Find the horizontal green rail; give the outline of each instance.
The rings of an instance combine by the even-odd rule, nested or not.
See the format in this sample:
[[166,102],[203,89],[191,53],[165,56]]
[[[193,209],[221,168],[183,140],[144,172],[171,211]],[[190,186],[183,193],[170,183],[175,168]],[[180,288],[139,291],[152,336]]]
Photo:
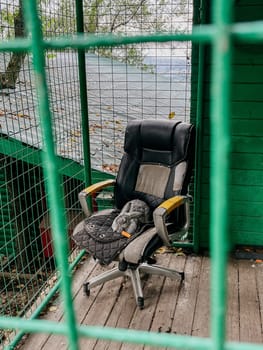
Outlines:
[[[198,43],[211,43],[217,34],[216,26],[212,25],[202,25],[202,27],[193,28],[192,33],[168,33],[164,34],[158,33],[154,33],[150,35],[146,35],[122,36],[111,34],[97,35],[77,34],[73,36],[69,36],[57,38],[52,38],[52,40],[43,40],[43,45],[44,49],[63,49],[67,48],[78,49],[87,49],[96,47],[100,47],[124,45],[140,43],[176,41],[190,41]],[[253,41],[257,42],[263,40],[263,21],[256,21],[254,22],[246,22],[229,25],[228,30],[229,34],[235,39],[243,41]],[[31,40],[27,39],[14,39],[3,43],[2,41],[0,51],[31,51]]]
[[[165,334],[144,331],[125,329],[117,329],[109,327],[89,326],[77,326],[78,335],[81,336],[91,338],[98,338],[107,340],[137,344],[147,344],[151,346],[198,350],[211,350],[215,349],[211,339],[205,338]],[[15,328],[23,330],[26,334],[28,332],[35,333],[49,333],[63,335],[66,337],[68,334],[67,324],[50,321],[38,320],[22,320],[14,317],[12,320],[7,318],[3,320],[0,318],[0,327],[5,328]],[[262,350],[262,344],[226,342],[223,350]]]

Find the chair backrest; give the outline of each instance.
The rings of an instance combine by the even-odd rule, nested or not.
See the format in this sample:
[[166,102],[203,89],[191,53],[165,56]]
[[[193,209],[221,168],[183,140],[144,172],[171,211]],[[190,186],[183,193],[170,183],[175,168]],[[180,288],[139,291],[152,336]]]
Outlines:
[[188,123],[168,120],[138,120],[128,123],[125,134],[124,151],[116,181],[115,194],[115,199],[116,207],[120,209],[128,201],[137,198],[143,200],[153,209],[157,207],[162,201],[178,194],[186,194],[192,171],[194,160],[195,132],[194,126]]

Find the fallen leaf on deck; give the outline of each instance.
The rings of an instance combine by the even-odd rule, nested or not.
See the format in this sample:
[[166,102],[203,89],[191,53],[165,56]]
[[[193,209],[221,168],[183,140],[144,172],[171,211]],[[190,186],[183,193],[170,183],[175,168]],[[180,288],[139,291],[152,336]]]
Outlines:
[[118,170],[119,166],[116,164],[103,164],[102,166],[103,170],[104,170],[116,173]]
[[249,248],[245,248],[244,250],[248,252],[253,251]]
[[55,312],[57,310],[57,306],[50,306],[48,310],[51,312]]
[[170,112],[168,116],[169,119],[173,119],[175,116],[175,112]]

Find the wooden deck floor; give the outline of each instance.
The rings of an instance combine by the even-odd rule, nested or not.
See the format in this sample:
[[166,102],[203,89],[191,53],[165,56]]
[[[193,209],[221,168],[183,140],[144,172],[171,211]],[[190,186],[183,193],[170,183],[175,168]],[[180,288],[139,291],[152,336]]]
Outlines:
[[[144,281],[144,288],[145,306],[144,310],[139,310],[136,306],[130,281],[125,279],[118,279],[92,289],[90,297],[83,295],[82,284],[90,274],[95,275],[99,273],[104,269],[90,260],[86,260],[74,274],[73,287],[74,302],[78,323],[89,325],[106,325],[106,326],[174,333],[205,337],[209,337],[209,298],[210,258],[200,256],[177,256],[165,253],[158,255],[158,262],[185,272],[185,281],[182,285],[177,281],[157,276],[147,276]],[[228,269],[228,301],[227,324],[227,336],[228,340],[262,343],[263,339],[262,329],[263,309],[263,264],[254,262],[250,260],[238,260],[230,259]],[[26,350],[48,350],[52,349],[58,350],[67,349],[67,342],[64,336],[37,334],[28,337],[21,349]],[[150,350],[152,347],[116,343],[91,339],[80,339],[81,350],[92,349]],[[59,321],[63,319],[63,314],[58,299],[50,309],[50,311],[42,318]]]

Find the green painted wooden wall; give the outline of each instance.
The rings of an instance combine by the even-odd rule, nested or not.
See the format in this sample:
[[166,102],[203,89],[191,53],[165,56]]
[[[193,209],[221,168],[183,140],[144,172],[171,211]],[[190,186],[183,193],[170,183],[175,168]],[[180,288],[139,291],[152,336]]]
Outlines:
[[[230,241],[234,245],[263,245],[263,45],[246,44],[234,43],[232,73],[231,121],[232,145],[229,192],[230,196],[230,210],[229,214],[230,222]],[[210,124],[209,97],[211,62],[210,47],[202,47],[198,57],[198,48],[194,48],[193,55],[193,92],[197,82],[199,72],[199,87],[203,91],[199,91],[200,103],[200,121],[196,120],[196,93],[193,94],[192,120],[198,123],[199,136],[197,164],[195,214],[195,233],[200,237],[200,247],[208,247],[209,243],[209,154],[214,151],[210,149]],[[263,0],[236,0],[234,4],[234,21],[239,22],[263,19]],[[202,19],[204,23],[209,23],[209,6],[207,6]],[[198,65],[198,60],[203,54],[203,58]],[[195,21],[200,21],[200,17],[196,16]]]

